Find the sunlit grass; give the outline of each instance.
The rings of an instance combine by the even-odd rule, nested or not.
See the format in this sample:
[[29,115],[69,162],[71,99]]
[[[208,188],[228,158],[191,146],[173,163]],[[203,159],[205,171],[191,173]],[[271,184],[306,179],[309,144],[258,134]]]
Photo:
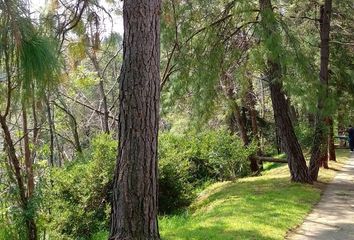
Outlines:
[[[205,189],[194,203],[186,212],[176,215],[160,217],[159,221],[161,237],[164,240],[239,240],[271,240],[284,239],[288,231],[298,226],[319,200],[323,189],[327,183],[331,181],[335,175],[343,166],[348,159],[349,154],[345,151],[337,151],[337,162],[330,162],[330,169],[320,169],[319,182],[312,185],[305,185],[289,182],[289,172],[286,164],[267,164],[267,171],[263,172],[262,176],[245,178],[231,182],[221,182],[213,184]],[[107,239],[108,233],[101,232],[92,239],[96,240]]]
[[232,182],[225,182],[213,184],[200,194],[199,198],[195,202],[185,213],[179,215],[160,217],[160,230],[162,239],[182,239],[201,240],[254,239],[258,240],[265,239],[283,239],[288,231],[300,224],[311,209],[319,200],[323,186],[332,179],[347,159],[347,153],[343,151],[338,151],[338,162],[330,162],[330,169],[321,169],[320,173],[319,182],[313,185],[303,185],[289,182],[289,173],[286,165],[277,167],[265,172],[262,176],[245,178]]

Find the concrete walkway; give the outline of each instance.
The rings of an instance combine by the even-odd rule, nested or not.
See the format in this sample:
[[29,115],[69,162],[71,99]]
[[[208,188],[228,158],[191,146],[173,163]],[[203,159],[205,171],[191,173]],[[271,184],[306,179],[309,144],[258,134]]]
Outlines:
[[307,217],[302,225],[286,238],[290,240],[354,240],[354,154],[352,153],[350,159],[343,169],[338,173],[331,184],[326,189],[319,203]]

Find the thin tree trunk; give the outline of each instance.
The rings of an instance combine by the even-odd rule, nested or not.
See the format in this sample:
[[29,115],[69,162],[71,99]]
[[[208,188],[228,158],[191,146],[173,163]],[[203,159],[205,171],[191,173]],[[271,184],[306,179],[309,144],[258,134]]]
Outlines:
[[248,108],[251,121],[251,123],[253,138],[256,142],[257,140],[257,148],[258,146],[257,154],[260,155],[261,153],[260,138],[258,128],[257,119],[257,115],[258,115],[255,105],[256,107],[256,100],[255,95],[253,89],[253,84],[251,79],[249,79],[248,82],[248,89],[246,97],[247,106]]
[[23,132],[24,136],[23,138],[24,142],[23,147],[24,145],[24,160],[26,169],[27,181],[27,195],[30,199],[32,197],[34,189],[34,180],[32,163],[30,147],[28,124],[27,112],[25,107],[23,103],[22,110],[22,114]]
[[[269,84],[275,120],[285,152],[286,152],[292,181],[306,183],[310,183],[311,181],[303,154],[299,143],[296,136],[289,116],[288,105],[282,88],[281,75],[281,68],[280,63],[268,59],[268,70]],[[265,38],[271,38],[276,27],[274,22],[267,22],[268,20],[273,21],[268,15],[273,14],[273,9],[270,0],[259,0],[261,20],[261,24],[265,31]]]
[[16,151],[14,145],[9,128],[4,117],[0,116],[0,121],[2,129],[3,129],[6,146],[6,148],[12,167],[14,170],[15,176],[19,190],[20,198],[22,205],[25,205],[26,201],[26,192],[25,187],[21,173],[20,161],[16,155]]
[[[346,131],[344,121],[344,112],[342,108],[340,108],[338,109],[337,118],[337,128],[338,126],[337,132],[338,136],[342,136],[345,135]],[[347,140],[341,139],[339,141],[339,146],[342,147],[346,147]]]
[[70,111],[64,101],[61,101],[64,107],[60,106],[60,105],[55,103],[56,106],[66,113],[69,117],[69,124],[71,128],[73,136],[76,149],[76,150],[78,153],[82,153],[82,149],[80,140],[78,130],[78,125],[75,117]]
[[[255,108],[256,102],[255,96],[253,90],[252,78],[251,80],[249,77],[248,82],[248,89],[246,95],[246,103],[249,113],[251,121],[251,125],[253,137],[253,140],[255,140],[257,145],[257,153],[256,153],[258,156],[262,155],[260,140],[258,129],[257,118],[257,112]],[[258,160],[253,156],[251,156],[250,159],[251,163],[250,167],[253,172],[255,172],[259,171],[259,169]]]
[[[93,27],[91,22],[91,44],[89,41],[89,45],[92,45],[92,52],[91,54],[88,50],[87,53],[93,64],[99,78],[100,78],[99,85],[99,90],[103,107],[103,120],[102,118],[103,125],[103,129],[105,133],[109,134],[110,131],[109,126],[109,113],[107,101],[107,97],[105,93],[104,86],[104,78],[103,74],[104,74],[101,70],[98,59],[97,58],[96,51],[98,51],[100,47],[100,41],[99,30],[100,32],[99,25],[99,21],[98,19],[96,14],[95,13],[91,16],[96,16],[96,17],[93,18],[94,24],[96,26]],[[95,30],[95,32],[92,31]]]
[[[231,114],[230,125],[229,127],[232,132],[235,133],[236,127],[233,125],[236,120],[237,128],[238,128],[240,137],[245,147],[249,145],[249,138],[247,134],[246,124],[244,119],[242,116],[241,111],[236,99],[235,88],[233,80],[231,79],[227,73],[225,73],[221,78],[221,83],[224,93],[226,97],[229,101],[231,106]],[[259,171],[258,161],[254,157],[250,157],[250,167],[252,172],[256,172]]]
[[140,0],[138,1],[124,1],[123,8],[124,29],[123,54],[123,61],[120,80],[119,127],[119,142],[117,164],[114,179],[110,235],[110,240],[153,240],[160,239],[158,228],[157,211],[157,192],[157,153],[159,118],[160,80],[160,22],[161,0]]
[[289,115],[293,125],[296,125],[298,121],[297,119],[297,115],[295,107],[293,106],[289,97],[288,96],[287,100],[289,112]]
[[[23,138],[24,142],[24,156],[25,164],[27,179],[27,186],[26,207],[26,211],[31,211],[33,210],[28,208],[30,208],[29,203],[32,199],[34,191],[34,183],[33,164],[31,156],[30,145],[29,137],[28,124],[28,120],[26,108],[23,102],[22,109],[23,132],[24,136]],[[29,213],[27,217],[26,218],[26,223],[28,231],[28,238],[29,240],[33,240],[37,239],[37,231],[36,224],[34,218],[33,213]]]
[[107,97],[105,93],[104,86],[104,81],[100,68],[99,64],[97,60],[97,57],[95,53],[94,53],[90,55],[90,57],[92,61],[96,71],[100,79],[99,84],[99,90],[101,97],[103,108],[103,129],[105,133],[109,134],[110,131],[109,126],[109,111],[107,101]]
[[49,96],[46,96],[45,100],[46,106],[48,123],[49,131],[50,142],[49,146],[50,150],[49,163],[49,165],[53,167],[54,165],[54,123],[52,117],[51,109],[49,100]]
[[312,146],[311,151],[310,167],[309,169],[312,180],[316,181],[318,177],[319,167],[324,164],[326,168],[327,154],[328,154],[327,147],[327,127],[324,121],[326,117],[324,114],[324,109],[325,101],[328,95],[328,83],[329,75],[328,71],[329,61],[329,48],[330,26],[330,20],[332,8],[332,0],[325,0],[324,6],[321,6],[320,23],[321,50],[320,55],[321,57],[319,77],[321,86],[324,91],[320,93],[318,101],[317,112],[316,116],[315,127],[314,142]]
[[[0,123],[4,133],[5,143],[6,148],[11,165],[11,167],[14,171],[17,184],[19,190],[20,200],[21,206],[24,212],[27,212],[29,207],[28,200],[28,196],[27,196],[23,178],[21,174],[21,169],[20,162],[17,156],[16,157],[16,152],[14,144],[8,127],[6,122],[6,118],[0,115]],[[27,236],[29,240],[37,240],[37,230],[35,222],[34,217],[30,215],[32,217],[27,217],[26,220]]]
[[241,139],[245,147],[246,146],[249,144],[249,139],[247,133],[246,125],[244,121],[244,118],[242,117],[240,108],[237,103],[235,99],[232,103],[233,107],[233,113],[237,124]]
[[328,150],[329,160],[332,161],[336,161],[336,156],[334,140],[334,126],[333,119],[331,116],[329,119],[329,127],[328,144]]

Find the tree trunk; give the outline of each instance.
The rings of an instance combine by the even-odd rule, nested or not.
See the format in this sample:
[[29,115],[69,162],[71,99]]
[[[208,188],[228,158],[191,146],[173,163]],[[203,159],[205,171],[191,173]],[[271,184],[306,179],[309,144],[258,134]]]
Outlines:
[[[103,107],[103,116],[102,120],[103,124],[103,128],[104,132],[108,134],[110,133],[109,122],[109,111],[108,107],[107,98],[104,88],[104,77],[102,72],[97,58],[96,51],[94,48],[92,51],[92,53],[87,52],[87,53],[93,64],[99,78],[100,78],[99,85],[99,92],[100,94]],[[96,33],[97,35],[98,33],[98,28]]]
[[312,128],[316,127],[315,126],[315,115],[312,113],[307,113],[307,115],[308,125]]
[[49,166],[53,167],[54,165],[54,123],[52,117],[51,109],[49,100],[49,96],[46,96],[45,99],[47,114],[48,123],[49,131],[50,142],[49,146],[50,150],[49,161],[48,160]]
[[[20,162],[17,156],[14,144],[12,139],[11,134],[6,122],[6,118],[0,115],[0,120],[1,128],[3,129],[6,148],[11,165],[11,169],[13,169],[15,176],[19,192],[20,198],[21,207],[25,213],[29,210],[28,197],[26,193],[26,189],[25,187],[23,178],[21,174],[21,169]],[[37,230],[34,218],[30,213],[31,217],[27,217],[26,220],[27,236],[29,240],[37,240]]]
[[316,181],[318,177],[319,167],[324,163],[326,168],[327,152],[327,131],[325,122],[324,109],[325,101],[328,96],[328,83],[329,75],[328,71],[329,61],[329,48],[330,26],[330,19],[332,8],[332,0],[325,0],[324,6],[321,6],[320,21],[321,52],[320,53],[321,59],[320,66],[320,70],[319,77],[321,86],[324,91],[320,93],[317,106],[317,112],[316,116],[314,141],[311,150],[310,168],[309,169],[312,180]]
[[61,103],[63,106],[63,107],[58,104],[55,103],[56,106],[66,113],[69,117],[69,124],[72,131],[73,136],[76,150],[78,153],[82,153],[82,148],[78,131],[78,125],[75,116],[73,115],[64,101],[61,101]]
[[114,179],[111,219],[110,240],[151,240],[160,239],[158,228],[157,210],[157,153],[159,118],[160,80],[160,16],[161,0],[140,0],[138,1],[124,1],[123,8],[124,29],[123,54],[123,61],[120,80],[119,113],[119,142],[117,163]]
[[237,103],[235,99],[232,104],[233,106],[233,113],[237,124],[241,139],[245,147],[246,146],[249,144],[249,139],[247,133],[246,125],[244,121],[244,118],[242,117],[240,108]]
[[[292,181],[304,183],[312,183],[308,173],[308,169],[301,148],[294,131],[289,115],[288,104],[282,89],[281,74],[281,68],[280,63],[274,61],[268,58],[268,70],[269,84],[275,120],[285,152],[287,156]],[[261,20],[261,24],[265,31],[265,38],[270,38],[276,28],[272,22],[266,22],[270,19],[268,14],[274,14],[270,0],[259,0]]]
[[333,119],[331,116],[329,119],[329,126],[328,143],[328,159],[331,161],[336,161],[336,156],[334,140],[334,126]]
[[[249,138],[247,134],[246,124],[244,119],[246,118],[242,117],[241,111],[236,99],[235,88],[233,80],[226,72],[222,77],[221,79],[221,83],[224,93],[226,97],[229,101],[231,106],[231,110],[230,129],[234,134],[236,129],[236,127],[232,125],[236,122],[238,130],[239,130],[239,134],[244,146],[250,145],[249,144]],[[259,171],[258,161],[254,157],[250,157],[250,167],[252,172],[256,172]]]
[[[24,145],[24,156],[26,172],[27,180],[27,193],[25,205],[25,211],[30,212],[28,211],[32,211],[33,210],[29,209],[30,206],[29,201],[31,201],[33,196],[34,190],[34,185],[33,164],[31,156],[29,136],[28,125],[28,121],[27,112],[23,102],[22,110],[23,130],[24,137],[23,138],[24,142],[23,147]],[[33,240],[37,239],[37,231],[36,224],[34,218],[33,213],[29,213],[27,217],[26,218],[26,223],[28,232],[27,232],[29,240]]]
[[34,180],[32,163],[30,147],[29,135],[28,126],[27,112],[25,107],[23,103],[22,110],[22,115],[23,131],[24,137],[23,135],[24,145],[23,143],[24,149],[24,159],[26,172],[27,180],[27,194],[28,198],[31,198],[33,194],[34,188]]
[[293,125],[296,125],[298,121],[297,117],[297,113],[295,108],[292,104],[290,99],[288,96],[287,100],[289,112],[289,115]]
[[255,95],[253,89],[253,84],[251,79],[248,79],[248,88],[246,98],[247,106],[248,108],[251,121],[251,125],[252,129],[253,139],[257,141],[258,151],[257,149],[257,153],[259,156],[261,152],[260,143],[260,138],[258,129],[257,118],[257,111],[255,107],[256,105],[256,100]]
[[[254,94],[252,81],[249,77],[248,82],[248,89],[246,95],[246,103],[249,113],[251,121],[251,123],[253,138],[257,143],[257,153],[256,153],[258,156],[262,155],[261,150],[260,139],[258,130],[257,117],[257,112],[255,108],[256,102],[255,96]],[[255,172],[259,171],[259,169],[258,160],[252,156],[251,157],[251,166],[250,164],[251,171]]]
[[308,174],[308,169],[302,151],[301,147],[298,141],[293,128],[288,112],[285,96],[282,90],[282,84],[279,82],[273,80],[270,84],[270,89],[272,102],[274,113],[275,120],[284,150],[287,155],[288,163],[291,175],[292,181],[306,183],[310,183],[311,180]]

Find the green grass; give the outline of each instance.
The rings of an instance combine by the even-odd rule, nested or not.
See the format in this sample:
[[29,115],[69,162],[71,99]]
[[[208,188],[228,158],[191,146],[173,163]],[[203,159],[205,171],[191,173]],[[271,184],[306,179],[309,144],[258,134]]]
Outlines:
[[254,240],[268,239],[266,240],[284,239],[288,231],[299,225],[315,203],[319,201],[323,186],[332,179],[338,169],[339,170],[347,158],[344,151],[338,153],[339,158],[337,163],[330,162],[330,170],[321,169],[320,174],[320,183],[313,185],[303,185],[289,182],[289,174],[287,166],[279,166],[270,170],[265,172],[263,176],[246,178],[231,182],[224,182],[213,184],[204,191],[186,213],[180,215],[161,217],[160,222],[160,232],[163,240],[183,240],[181,239],[199,240],[256,239]]
[[[161,236],[162,240],[248,240],[271,240],[284,239],[288,231],[297,227],[311,210],[314,205],[319,201],[323,187],[334,177],[336,173],[348,159],[348,155],[346,151],[337,151],[338,158],[336,162],[330,162],[330,169],[321,169],[320,172],[319,182],[313,185],[304,185],[290,182],[288,169],[286,164],[275,164],[276,166],[269,165],[267,171],[263,172],[263,176],[245,178],[231,182],[221,182],[213,184],[205,189],[191,207],[184,213],[177,215],[160,217],[159,222]],[[107,232],[96,236],[95,240],[102,239],[107,239]]]

